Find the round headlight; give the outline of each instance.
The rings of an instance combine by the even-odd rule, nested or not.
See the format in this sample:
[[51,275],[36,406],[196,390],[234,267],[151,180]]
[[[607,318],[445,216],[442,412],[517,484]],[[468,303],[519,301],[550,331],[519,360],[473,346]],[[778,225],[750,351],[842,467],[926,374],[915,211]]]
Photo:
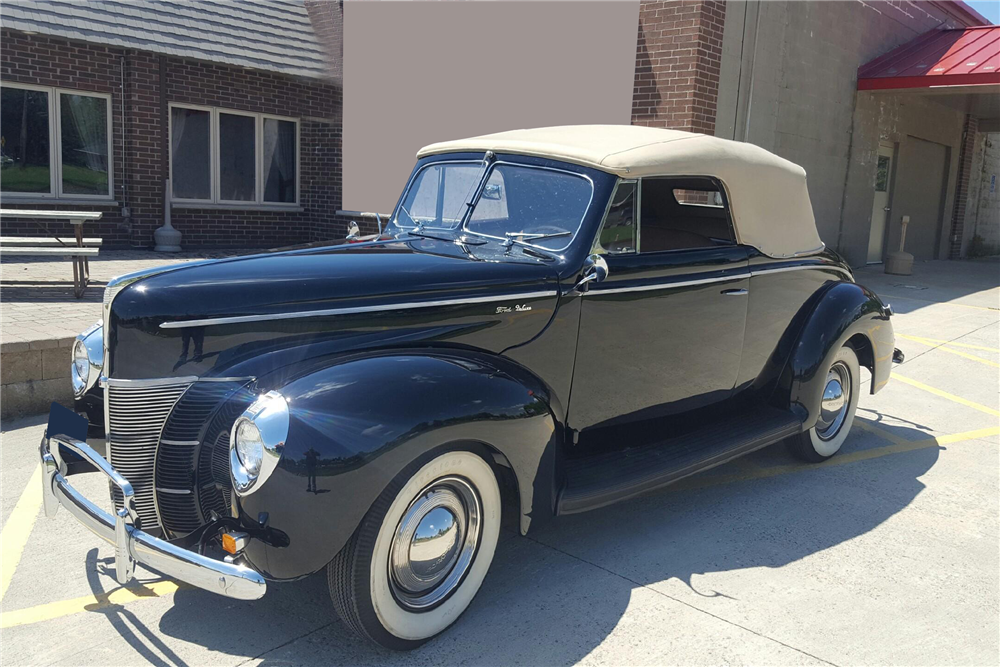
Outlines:
[[259,474],[263,456],[263,443],[260,431],[253,422],[241,419],[236,430],[236,451],[240,462],[250,477],[255,477]]
[[230,466],[234,487],[238,495],[247,495],[259,488],[275,469],[282,454],[290,423],[287,400],[277,391],[271,391],[256,400],[235,422],[230,433]]
[[76,397],[80,398],[95,385],[101,373],[103,366],[103,331],[100,321],[83,332],[77,337],[72,349],[71,372],[70,372],[73,390]]
[[91,364],[87,348],[83,340],[77,339],[73,347],[71,377],[73,389],[76,396],[80,396],[87,390],[89,383],[90,368]]

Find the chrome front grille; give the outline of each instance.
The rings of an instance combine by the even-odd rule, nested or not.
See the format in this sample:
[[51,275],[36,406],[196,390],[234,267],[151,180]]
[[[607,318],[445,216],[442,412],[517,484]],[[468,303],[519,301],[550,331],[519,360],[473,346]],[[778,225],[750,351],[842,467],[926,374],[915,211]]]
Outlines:
[[[135,492],[136,508],[144,530],[160,528],[157,512],[154,486],[156,453],[162,429],[174,405],[196,378],[187,377],[151,380],[107,380],[105,396],[108,437],[108,450],[110,462],[133,486]],[[117,488],[112,492],[116,509],[121,506],[121,496]]]

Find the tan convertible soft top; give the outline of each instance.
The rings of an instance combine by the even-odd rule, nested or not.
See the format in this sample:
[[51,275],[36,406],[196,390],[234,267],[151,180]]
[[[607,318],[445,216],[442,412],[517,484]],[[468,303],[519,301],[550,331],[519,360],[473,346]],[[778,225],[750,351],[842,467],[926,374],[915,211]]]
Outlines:
[[418,157],[449,152],[492,150],[496,152],[539,156],[596,168],[626,178],[653,176],[711,176],[721,181],[726,188],[738,239],[741,243],[753,246],[771,257],[791,257],[819,252],[824,246],[818,235],[806,183],[806,174],[802,168],[755,145],[675,130],[623,125],[588,125],[516,130],[429,145],[418,151]]

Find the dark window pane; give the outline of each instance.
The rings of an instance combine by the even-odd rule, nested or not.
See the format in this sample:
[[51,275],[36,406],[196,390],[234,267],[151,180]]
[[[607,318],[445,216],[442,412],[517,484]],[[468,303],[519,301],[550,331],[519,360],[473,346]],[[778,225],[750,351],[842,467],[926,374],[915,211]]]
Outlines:
[[3,87],[0,91],[0,189],[4,192],[51,193],[48,96],[47,92]]
[[296,199],[296,134],[294,122],[265,118],[263,122],[263,147],[264,201],[294,203]]
[[721,193],[710,180],[701,178],[647,178],[642,180],[639,244],[640,253],[731,245],[736,242],[729,223],[728,211]]
[[108,123],[108,101],[103,98],[62,93],[60,97],[62,178],[62,194],[110,195],[109,186]]
[[219,138],[220,200],[235,201],[256,201],[255,122],[255,117],[239,115],[219,113]]
[[632,182],[620,182],[617,187],[602,229],[597,250],[599,252],[616,253],[635,252],[635,224],[636,184]]
[[888,188],[890,158],[886,156],[879,156],[877,163],[876,181],[875,190],[879,192],[886,192]]
[[210,113],[206,111],[180,108],[172,108],[170,133],[171,139],[172,183],[172,197],[182,199],[211,199],[210,136]]

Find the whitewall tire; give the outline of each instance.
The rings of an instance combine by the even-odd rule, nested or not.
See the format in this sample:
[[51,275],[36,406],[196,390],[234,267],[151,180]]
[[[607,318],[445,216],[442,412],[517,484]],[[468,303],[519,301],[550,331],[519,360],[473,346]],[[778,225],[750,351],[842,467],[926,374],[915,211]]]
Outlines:
[[837,353],[826,372],[824,387],[817,423],[810,429],[790,439],[789,446],[796,455],[810,462],[820,462],[830,458],[838,452],[849,435],[855,416],[860,394],[860,365],[856,354],[850,346],[845,345]]
[[382,493],[347,544],[328,566],[328,579],[335,608],[346,624],[359,634],[389,649],[412,649],[448,628],[467,608],[478,591],[491,564],[498,539],[501,520],[501,496],[495,473],[483,458],[469,451],[450,451],[400,474]]

